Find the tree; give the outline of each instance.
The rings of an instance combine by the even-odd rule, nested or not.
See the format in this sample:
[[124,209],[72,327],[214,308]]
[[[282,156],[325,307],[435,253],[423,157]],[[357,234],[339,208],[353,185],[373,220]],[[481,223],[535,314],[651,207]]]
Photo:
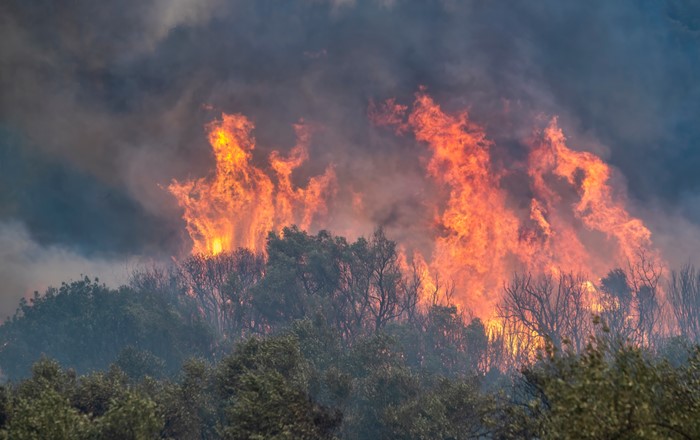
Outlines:
[[316,404],[309,398],[307,377],[308,367],[302,355],[297,340],[291,335],[262,340],[252,338],[237,347],[236,351],[229,357],[223,360],[217,372],[219,394],[225,402],[223,420],[218,431],[224,439],[331,439],[342,418],[339,413]]
[[607,276],[601,280],[601,308],[600,315],[609,329],[605,333],[615,338],[619,338],[622,341],[628,341],[634,336],[637,329],[636,323],[630,320],[633,310],[634,292],[628,280],[627,275],[624,270],[618,268],[609,272]]
[[497,409],[495,399],[489,396],[482,394],[477,383],[464,380],[452,381],[444,379],[438,381],[437,385],[433,388],[420,393],[416,398],[410,399],[398,405],[389,407],[384,418],[389,434],[384,438],[401,439],[447,439],[462,440],[487,438],[493,428],[493,417]]
[[561,354],[550,345],[540,362],[523,370],[524,381],[535,391],[527,405],[530,410],[526,415],[531,418],[530,427],[536,430],[535,437],[546,439],[598,439],[607,438],[652,439],[683,439],[700,438],[700,380],[700,357],[697,350],[686,365],[675,368],[665,360],[652,359],[642,348],[627,344],[611,346],[606,338],[593,338],[584,352],[579,355],[572,353]]
[[264,260],[262,255],[256,255],[246,249],[242,248],[232,252],[225,252],[214,255],[193,255],[178,265],[187,293],[194,297],[199,308],[208,322],[212,323],[221,337],[236,339],[259,330],[259,323],[253,313],[252,302],[252,290],[263,277]]
[[293,227],[284,229],[281,235],[270,234],[268,241],[268,259],[265,269],[265,276],[254,290],[254,305],[270,326],[275,327],[287,325],[295,320],[307,318],[314,319],[318,314],[329,324],[339,329],[344,339],[349,342],[369,332],[379,333],[389,322],[401,319],[416,313],[419,286],[415,279],[403,277],[395,243],[387,239],[382,230],[377,230],[369,240],[362,238],[351,244],[322,230],[315,237]]
[[670,303],[681,335],[691,341],[696,343],[700,342],[700,272],[694,266],[686,265],[679,271],[672,271],[668,289]]
[[32,399],[22,397],[18,398],[14,405],[7,428],[4,432],[8,439],[28,440],[49,439],[64,440],[89,439],[91,432],[88,418],[70,406],[68,399],[53,389],[47,388],[38,396]]
[[390,321],[399,317],[404,313],[407,302],[405,296],[412,294],[407,289],[407,284],[403,279],[396,249],[396,243],[387,239],[382,229],[378,229],[372,237],[366,254],[368,258],[370,278],[370,286],[366,299],[370,312],[374,319],[374,332],[378,332]]
[[[341,254],[348,248],[344,239],[336,239],[324,230],[313,236],[294,227],[283,229],[282,235],[271,233],[268,238],[267,247],[268,258],[265,268],[265,276],[255,289],[253,302],[256,309],[266,321],[269,326],[276,327],[288,325],[297,319],[312,318],[318,314],[329,322],[337,322],[343,314],[343,306],[334,295],[338,292]],[[345,321],[345,325],[351,325],[349,321]]]
[[630,263],[627,271],[620,268],[610,271],[607,276],[602,279],[600,285],[600,314],[610,331],[605,334],[620,341],[633,341],[638,344],[654,346],[659,338],[658,324],[661,318],[661,305],[658,298],[658,285],[661,275],[661,269],[650,259],[642,253],[635,264]]
[[95,420],[93,430],[95,438],[110,440],[131,440],[154,439],[159,438],[163,425],[163,421],[157,410],[156,403],[146,395],[132,391],[128,391],[119,398],[111,401],[108,409],[103,416]]
[[533,345],[541,344],[542,340],[549,340],[557,349],[561,349],[565,341],[576,351],[580,351],[590,330],[589,324],[591,315],[586,300],[586,279],[579,275],[561,273],[556,277],[550,274],[537,276],[516,274],[510,284],[505,287],[503,300],[498,307],[498,313],[508,326],[509,336],[524,341],[526,352],[532,351]]
[[79,372],[83,372],[107,368],[128,345],[149,352],[165,361],[166,372],[176,372],[184,359],[190,355],[208,356],[214,344],[213,336],[207,325],[200,318],[192,322],[187,306],[171,297],[147,291],[137,291],[129,287],[110,289],[96,281],[86,278],[55,288],[49,288],[43,296],[36,294],[30,302],[23,301],[14,316],[0,327],[0,366],[7,377],[13,379],[27,376],[32,364],[44,355],[57,359],[63,366],[75,368]]

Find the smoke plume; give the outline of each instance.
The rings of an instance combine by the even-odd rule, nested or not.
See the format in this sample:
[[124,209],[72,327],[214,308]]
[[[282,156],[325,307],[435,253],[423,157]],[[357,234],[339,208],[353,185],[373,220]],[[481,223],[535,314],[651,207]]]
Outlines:
[[[596,154],[613,167],[612,184],[626,193],[631,216],[643,219],[670,265],[696,258],[698,237],[700,182],[699,124],[700,7],[691,0],[624,2],[400,0],[303,0],[286,2],[229,0],[28,1],[10,0],[0,5],[0,202],[3,244],[0,313],[6,315],[33,282],[55,282],[65,268],[68,278],[84,262],[82,273],[107,277],[108,267],[136,256],[162,260],[185,253],[192,247],[180,206],[166,188],[173,182],[206,177],[216,165],[203,127],[223,114],[243,114],[254,123],[257,144],[250,161],[264,171],[274,150],[287,157],[297,142],[294,126],[302,120],[314,126],[305,161],[291,174],[294,187],[304,187],[332,165],[338,188],[323,226],[343,235],[365,234],[380,224],[391,238],[429,253],[432,238],[423,235],[436,216],[425,204],[441,195],[433,182],[425,178],[426,148],[412,137],[394,135],[367,118],[368,103],[391,99],[408,106],[422,85],[449,115],[465,110],[492,142],[491,160],[505,170],[526,160],[534,130],[544,127],[555,115],[571,149]],[[500,183],[515,195],[523,182],[504,177]]]

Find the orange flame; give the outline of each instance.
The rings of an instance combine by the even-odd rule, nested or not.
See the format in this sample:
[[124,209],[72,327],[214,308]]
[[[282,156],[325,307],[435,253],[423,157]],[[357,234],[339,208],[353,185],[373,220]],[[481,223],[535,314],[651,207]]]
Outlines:
[[[601,270],[610,269],[610,259],[592,258],[587,252],[570,225],[563,224],[562,219],[553,214],[562,210],[556,210],[556,205],[561,202],[561,197],[552,189],[557,179],[562,179],[577,190],[578,198],[572,205],[574,218],[579,219],[588,230],[600,232],[615,242],[613,262],[635,261],[640,250],[651,249],[651,233],[641,220],[633,217],[628,213],[624,205],[624,200],[615,199],[609,180],[612,171],[600,158],[591,153],[571,151],[565,144],[565,138],[554,117],[544,132],[540,141],[531,152],[529,160],[529,174],[532,179],[534,191],[540,199],[545,211],[552,213],[553,221],[558,223],[558,232],[565,235],[566,239],[549,243],[556,247],[554,254],[559,256],[559,266],[572,267],[577,260],[580,266],[583,262],[589,267],[601,266],[595,260],[605,263]],[[547,180],[547,177],[554,177],[555,181]]]
[[491,305],[488,296],[499,289],[500,285],[509,275],[505,259],[517,243],[518,233],[518,220],[506,207],[506,194],[499,187],[499,176],[493,171],[490,160],[491,142],[487,140],[483,130],[470,121],[466,113],[451,116],[441,111],[440,107],[426,94],[419,93],[407,123],[413,129],[416,139],[427,144],[432,154],[427,165],[428,174],[439,182],[449,194],[447,203],[437,221],[441,234],[437,237],[431,262],[434,270],[441,275],[441,279],[454,282],[458,297],[470,291],[469,306],[480,312]]
[[[591,275],[602,276],[606,270],[635,260],[640,251],[656,256],[651,247],[651,233],[642,221],[632,216],[625,206],[624,195],[615,196],[609,181],[611,169],[595,154],[570,150],[555,117],[532,145],[526,167],[531,197],[527,210],[523,210],[503,186],[501,179],[507,172],[495,167],[491,159],[492,144],[481,127],[470,120],[467,113],[447,114],[421,89],[411,109],[390,100],[379,106],[372,104],[369,110],[370,119],[377,125],[395,126],[397,134],[410,132],[429,149],[427,173],[447,194],[447,204],[438,208],[435,227],[436,237],[428,271],[440,279],[454,281],[454,300],[474,311],[493,325],[495,303],[499,298],[502,285],[514,271],[548,272],[552,273],[588,271]],[[425,259],[417,254],[417,262]]]
[[[429,234],[434,238],[429,257],[409,249],[401,260],[404,268],[423,278],[423,302],[435,301],[437,290],[452,290],[452,300],[483,318],[495,332],[503,329],[495,323],[495,307],[503,287],[515,270],[539,273],[586,272],[595,280],[612,268],[635,261],[640,252],[659,259],[653,248],[649,229],[628,211],[624,193],[613,191],[610,181],[612,170],[595,154],[570,150],[555,118],[530,140],[527,160],[515,164],[515,171],[506,170],[492,159],[493,142],[489,140],[483,128],[471,120],[466,112],[451,114],[445,111],[421,88],[412,106],[399,105],[393,100],[370,106],[369,116],[376,125],[395,127],[397,134],[411,134],[426,147],[426,175],[440,190],[439,201],[424,201],[427,208],[436,215]],[[216,170],[211,176],[180,182],[174,180],[168,188],[182,208],[195,253],[215,254],[241,247],[263,253],[267,233],[291,224],[307,229],[313,225],[323,226],[326,202],[335,190],[335,174],[331,166],[323,174],[309,179],[305,187],[294,186],[292,175],[308,159],[309,129],[303,124],[295,125],[298,142],[286,157],[275,151],[269,157],[269,173],[255,166],[252,157],[255,141],[252,135],[253,125],[245,116],[223,114],[221,119],[208,124],[209,139],[216,161]],[[524,200],[516,199],[502,178],[518,172],[528,194]],[[365,211],[363,194],[352,192],[353,213]],[[592,310],[597,307],[595,285],[586,286]]]
[[187,224],[187,229],[193,241],[192,253],[216,254],[243,246],[257,252],[264,252],[265,238],[270,231],[278,230],[287,225],[296,224],[305,229],[309,228],[316,217],[326,213],[325,199],[333,190],[335,183],[335,174],[331,167],[327,168],[324,174],[310,179],[306,188],[297,188],[292,184],[291,175],[308,157],[309,132],[303,124],[295,125],[298,141],[287,158],[275,151],[270,156],[270,165],[274,173],[274,179],[252,164],[252,152],[255,147],[255,140],[252,135],[254,124],[241,114],[223,114],[221,119],[207,125],[209,140],[217,163],[213,176],[180,182],[175,180],[167,187],[184,211],[183,217]]

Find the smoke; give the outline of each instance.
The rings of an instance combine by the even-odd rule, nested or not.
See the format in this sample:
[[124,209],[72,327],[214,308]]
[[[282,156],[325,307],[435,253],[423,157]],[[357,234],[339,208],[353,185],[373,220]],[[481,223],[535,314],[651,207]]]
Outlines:
[[[696,233],[700,212],[694,207],[700,194],[700,125],[700,90],[696,73],[700,65],[700,7],[691,0],[625,2],[396,0],[302,0],[293,2],[226,0],[31,1],[8,0],[0,8],[0,221],[24,225],[24,242],[41,249],[69,248],[75,258],[84,255],[109,260],[136,255],[176,255],[189,246],[177,204],[164,188],[174,179],[208,175],[213,162],[202,126],[225,111],[245,114],[255,122],[258,145],[254,158],[261,167],[272,149],[289,150],[294,144],[292,125],[302,119],[320,126],[310,144],[310,161],[298,170],[299,184],[334,164],[340,188],[328,226],[340,233],[364,233],[381,223],[390,235],[400,240],[416,237],[433,218],[422,202],[435,194],[423,177],[423,148],[411,140],[391,136],[367,122],[367,102],[393,97],[406,104],[422,84],[447,111],[469,108],[471,119],[485,127],[498,160],[523,157],[532,127],[557,114],[572,147],[597,153],[618,169],[620,185],[628,185],[634,213],[650,223],[663,244],[684,243],[683,235]],[[686,245],[679,260],[692,258],[696,250]]]
[[88,258],[61,246],[44,247],[32,240],[24,226],[16,222],[0,222],[0,279],[2,283],[0,290],[0,318],[5,318],[11,315],[16,308],[20,298],[30,298],[35,291],[42,293],[50,286],[59,286],[63,282],[69,282],[86,276],[114,286],[127,282],[128,270],[136,262],[121,261],[117,262],[104,259]]

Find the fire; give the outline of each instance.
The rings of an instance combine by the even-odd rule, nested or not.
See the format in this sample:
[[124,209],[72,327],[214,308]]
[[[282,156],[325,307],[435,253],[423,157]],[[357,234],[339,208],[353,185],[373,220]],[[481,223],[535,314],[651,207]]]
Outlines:
[[192,253],[215,254],[245,247],[257,252],[264,252],[265,238],[270,231],[278,230],[287,225],[296,224],[303,228],[309,228],[314,220],[326,212],[326,198],[334,191],[335,175],[332,167],[328,167],[323,175],[310,178],[305,188],[294,187],[291,179],[292,173],[308,159],[309,129],[302,123],[295,125],[298,142],[286,158],[275,151],[269,157],[270,166],[273,172],[271,177],[252,163],[252,152],[255,147],[255,140],[252,134],[254,124],[241,114],[223,114],[221,119],[207,125],[208,137],[216,163],[215,172],[210,176],[181,182],[174,180],[168,187],[182,209],[188,232],[193,242]]
[[[586,273],[593,279],[600,279],[608,270],[634,262],[640,253],[660,259],[652,245],[650,230],[629,212],[624,192],[614,191],[611,182],[612,169],[598,156],[570,148],[556,118],[524,142],[528,156],[507,169],[493,158],[494,144],[481,126],[472,120],[467,112],[447,113],[421,88],[411,106],[398,104],[394,99],[370,107],[369,116],[375,125],[393,127],[398,135],[411,136],[425,148],[424,163],[426,178],[434,184],[440,194],[424,201],[427,209],[435,213],[433,225],[424,233],[432,238],[432,249],[424,255],[402,243],[402,266],[423,279],[423,302],[434,302],[440,289],[451,291],[451,300],[475,313],[487,322],[491,331],[503,331],[497,322],[495,312],[504,285],[516,271],[558,275],[565,272]],[[217,254],[240,247],[263,253],[267,233],[295,223],[305,230],[312,225],[324,227],[327,200],[335,190],[335,173],[329,166],[324,174],[310,178],[305,187],[295,186],[292,176],[309,157],[308,148],[311,132],[304,123],[296,124],[297,143],[286,156],[276,151],[269,155],[267,171],[254,165],[252,153],[255,147],[252,122],[241,114],[224,114],[206,127],[217,167],[210,176],[184,181],[173,181],[168,188],[182,208],[195,253]],[[354,216],[366,211],[364,194],[350,190]],[[591,311],[600,309],[595,284],[589,281],[583,289],[589,297]],[[515,196],[503,177],[516,175],[527,197]]]
[[417,140],[426,143],[431,153],[427,166],[428,175],[437,181],[448,194],[446,205],[436,222],[442,233],[437,236],[431,262],[432,270],[440,275],[441,279],[454,281],[458,298],[464,300],[464,292],[470,291],[469,306],[480,314],[493,305],[488,296],[499,289],[500,285],[509,274],[504,260],[518,241],[518,221],[514,214],[506,208],[506,193],[499,188],[499,175],[492,169],[489,152],[492,145],[481,128],[470,121],[467,114],[447,115],[426,93],[419,93],[408,117],[408,127],[412,129]]
[[[529,160],[529,174],[533,183],[533,189],[539,200],[535,200],[550,216],[551,224],[544,220],[545,226],[549,229],[552,224],[557,224],[556,230],[567,239],[554,241],[550,233],[546,238],[546,243],[558,260],[559,265],[570,268],[576,261],[580,265],[584,262],[587,267],[601,270],[610,269],[610,263],[635,261],[640,250],[651,250],[651,233],[641,220],[633,217],[627,212],[623,201],[614,199],[612,188],[609,183],[611,170],[599,157],[587,152],[577,152],[568,148],[565,143],[565,138],[554,117],[531,152]],[[554,190],[554,186],[562,180],[575,189],[579,198],[572,203],[573,218],[580,221],[590,231],[596,231],[603,234],[615,243],[612,262],[589,254],[573,228],[559,213],[561,209],[562,197]]]
[[[468,113],[448,114],[421,89],[410,109],[389,99],[383,105],[370,105],[369,116],[376,125],[395,127],[397,134],[412,133],[415,139],[426,146],[428,153],[426,164],[427,175],[445,192],[447,202],[438,208],[434,228],[434,248],[426,270],[441,279],[454,281],[454,300],[481,315],[495,330],[495,303],[499,298],[502,285],[515,270],[536,273],[586,272],[598,278],[612,268],[635,260],[640,251],[656,256],[652,248],[651,233],[641,220],[634,217],[627,210],[624,194],[615,194],[610,183],[611,169],[595,154],[570,150],[556,118],[531,140],[527,162],[519,165],[525,170],[531,196],[526,210],[510,195],[501,180],[509,171],[497,168],[491,158],[493,146],[482,127],[470,120]],[[413,257],[422,262],[424,257],[417,254]]]

